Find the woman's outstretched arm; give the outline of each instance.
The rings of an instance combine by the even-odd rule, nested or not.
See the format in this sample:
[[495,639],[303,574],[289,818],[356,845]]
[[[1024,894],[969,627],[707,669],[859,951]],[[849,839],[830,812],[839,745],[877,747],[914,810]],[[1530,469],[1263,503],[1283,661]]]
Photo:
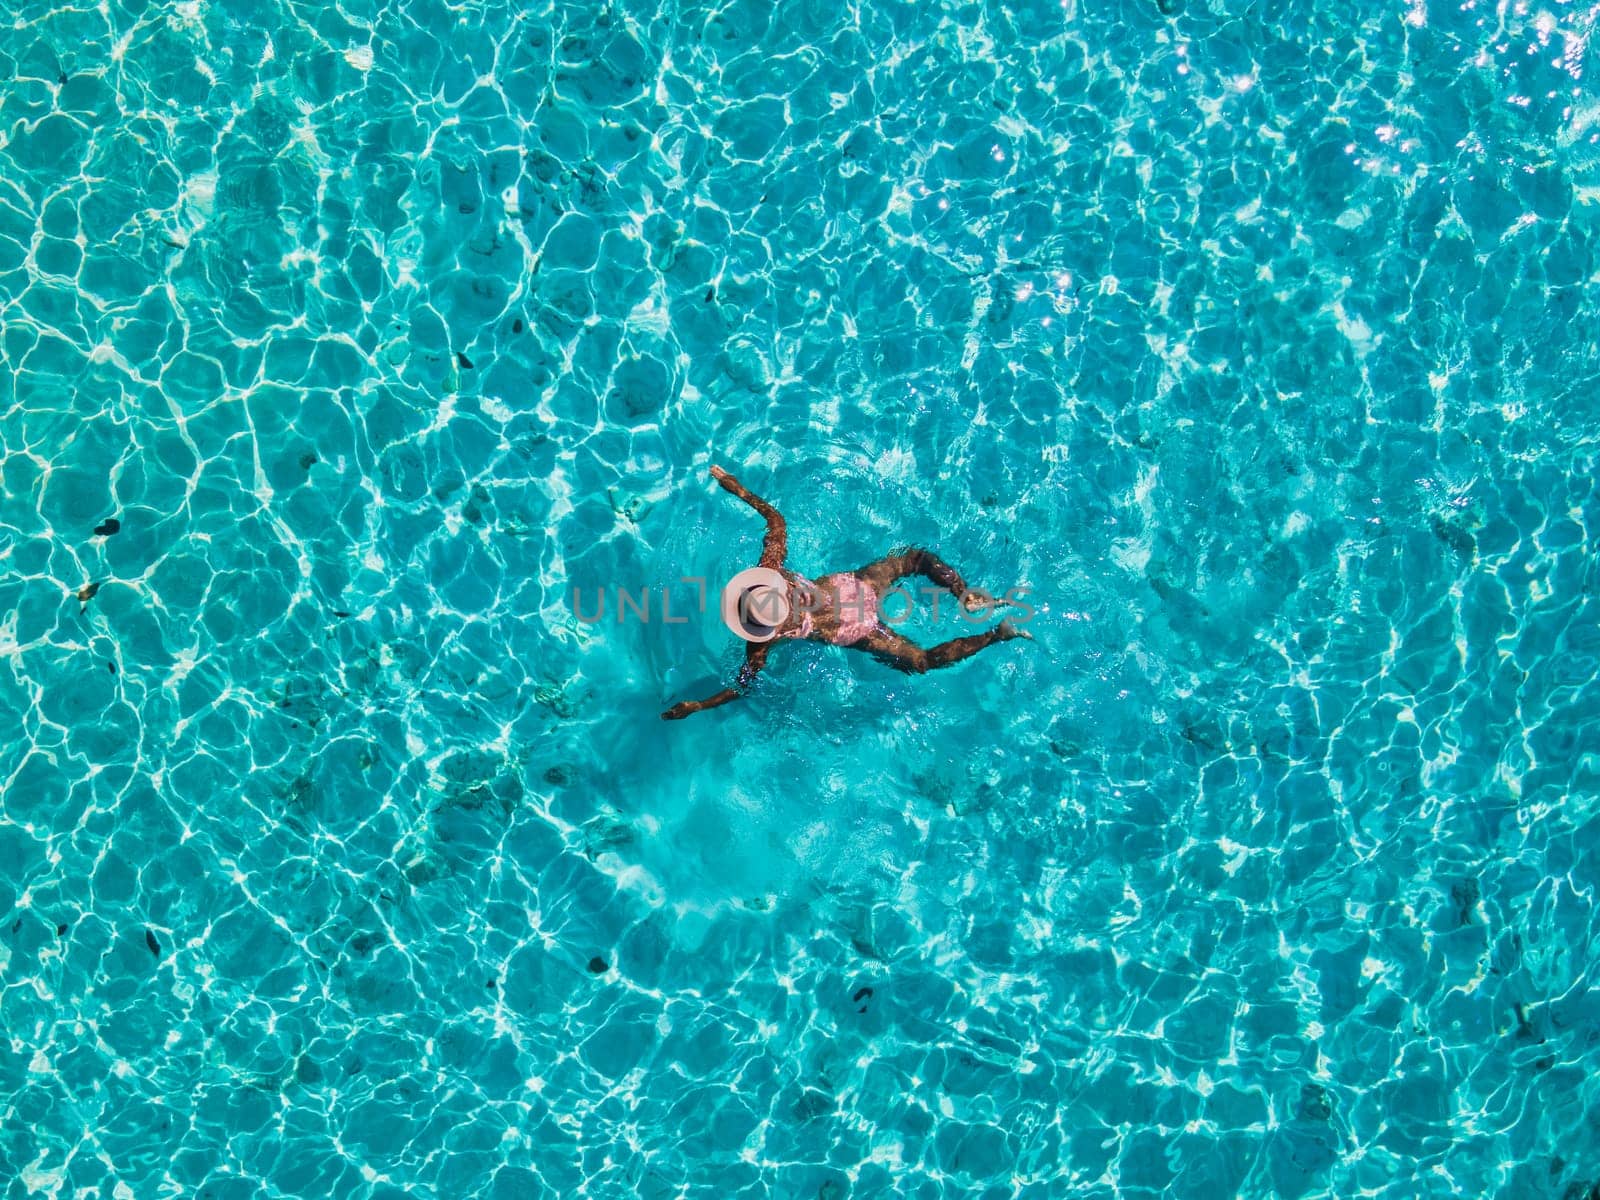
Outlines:
[[741,697],[749,687],[755,676],[765,664],[771,643],[746,643],[746,658],[737,675],[735,686],[723,690],[704,700],[679,702],[661,714],[664,720],[677,720],[699,711],[720,706]]
[[747,503],[767,520],[767,529],[759,566],[775,569],[781,567],[786,557],[787,545],[786,525],[783,517],[772,505],[749,491],[738,480],[718,466],[713,465],[709,471],[722,487]]

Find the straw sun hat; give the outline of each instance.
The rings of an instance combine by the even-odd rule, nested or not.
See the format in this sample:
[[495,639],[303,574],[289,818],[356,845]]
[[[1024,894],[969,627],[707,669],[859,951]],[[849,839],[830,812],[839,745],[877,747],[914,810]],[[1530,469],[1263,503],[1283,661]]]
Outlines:
[[791,610],[787,580],[777,571],[769,568],[755,567],[740,572],[731,578],[722,591],[721,614],[724,624],[737,636],[749,642],[765,642],[774,639]]

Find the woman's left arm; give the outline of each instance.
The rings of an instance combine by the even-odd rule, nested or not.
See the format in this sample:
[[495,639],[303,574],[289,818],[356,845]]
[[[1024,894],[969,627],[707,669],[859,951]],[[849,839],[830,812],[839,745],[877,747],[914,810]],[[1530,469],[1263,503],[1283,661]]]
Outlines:
[[786,557],[786,523],[780,512],[768,502],[752,493],[733,476],[717,466],[711,466],[710,472],[723,488],[747,503],[766,519],[767,527],[759,566],[775,569],[781,567]]

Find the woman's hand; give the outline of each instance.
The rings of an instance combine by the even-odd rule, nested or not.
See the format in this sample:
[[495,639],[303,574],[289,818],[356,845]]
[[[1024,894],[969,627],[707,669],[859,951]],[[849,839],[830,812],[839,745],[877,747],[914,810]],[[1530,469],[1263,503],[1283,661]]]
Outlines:
[[690,702],[679,702],[661,714],[663,720],[680,720],[696,711],[696,706]]

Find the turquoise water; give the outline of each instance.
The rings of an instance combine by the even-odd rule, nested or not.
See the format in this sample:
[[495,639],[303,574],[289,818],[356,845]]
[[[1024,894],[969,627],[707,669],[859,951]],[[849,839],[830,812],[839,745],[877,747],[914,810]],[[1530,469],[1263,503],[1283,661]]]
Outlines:
[[[0,30],[0,707],[0,1184],[4,1197],[850,1197],[1591,1196],[1600,1179],[1597,449],[1600,124],[1593,6],[1583,3],[1239,4],[1095,0],[1045,4],[401,5],[8,2]],[[658,597],[754,563],[762,525],[707,477],[717,462],[786,511],[797,570],[849,569],[907,541],[932,545],[978,585],[1033,589],[1034,635],[920,679],[820,646],[785,647],[745,701],[674,724],[655,714],[727,681],[740,653],[711,613],[667,625]],[[649,587],[654,620],[578,622],[572,591]],[[910,623],[924,641],[961,631],[950,613]]]

